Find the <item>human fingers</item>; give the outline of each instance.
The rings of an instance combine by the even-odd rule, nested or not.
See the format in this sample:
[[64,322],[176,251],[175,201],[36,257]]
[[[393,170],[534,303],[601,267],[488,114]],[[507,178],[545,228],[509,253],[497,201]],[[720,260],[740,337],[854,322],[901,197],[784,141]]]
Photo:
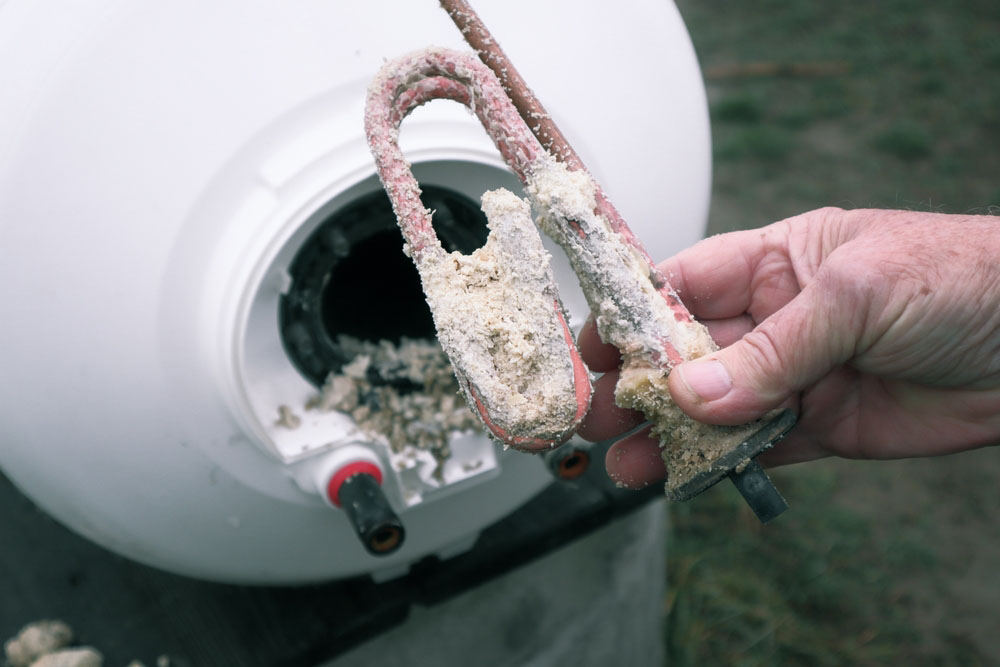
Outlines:
[[620,361],[620,354],[617,348],[613,345],[602,342],[598,333],[594,316],[590,315],[579,333],[577,345],[583,360],[592,371],[600,373],[607,372],[618,368]]
[[[593,383],[593,394],[591,400],[591,407],[578,430],[578,434],[586,440],[595,442],[612,438],[626,432],[645,421],[643,415],[637,411],[624,409],[617,406],[614,399],[614,391],[619,375],[616,360],[614,368]],[[724,320],[705,322],[713,338],[719,345],[728,345],[737,340],[754,327],[748,315]],[[591,328],[592,336],[596,336],[596,332]],[[612,348],[617,356],[617,350],[611,346],[606,346]],[[582,331],[580,340],[585,341]],[[588,348],[592,350],[592,340]]]
[[[598,373],[604,373],[617,369],[621,361],[620,351],[613,345],[601,341],[593,316],[587,319],[578,336],[577,343],[581,356],[591,371]],[[716,320],[703,320],[702,322],[709,330],[710,334],[718,346],[728,346],[753,329],[754,323],[749,315],[743,314],[733,317]]]
[[[725,320],[751,312],[762,319],[793,298],[799,291],[798,281],[789,250],[792,235],[798,240],[797,246],[809,245],[809,228],[844,211],[833,209],[812,212],[770,225],[762,229],[733,232],[706,239],[662,262],[659,268],[692,314],[701,320]],[[591,315],[578,335],[578,346],[584,360],[594,372],[604,372],[616,368],[620,362],[620,354],[615,347],[600,340],[595,321]],[[797,252],[806,252],[808,248],[798,247]]]
[[[729,318],[747,312],[750,308],[759,268],[769,260],[781,261],[787,257],[788,222],[778,222],[762,229],[734,232],[708,238],[660,263],[659,267],[682,301],[695,317],[707,319]],[[785,267],[790,270],[786,260]]]
[[609,476],[615,482],[632,489],[640,489],[666,478],[666,468],[662,458],[660,445],[649,436],[650,429],[646,428],[616,443],[606,453],[605,465]]
[[754,326],[753,319],[747,315],[741,315],[741,316],[719,320],[703,320],[702,322],[707,328],[712,338],[719,347],[726,347],[738,341],[746,334],[753,330]]
[[[595,320],[591,316],[580,331],[577,342],[581,356],[592,372],[604,373],[615,370],[619,367],[621,357],[617,347],[602,342],[597,332]],[[753,329],[754,323],[749,315],[744,314],[739,316],[718,320],[706,320],[702,322],[708,329],[713,340],[721,347],[732,344]]]
[[610,439],[628,431],[646,420],[640,412],[621,408],[616,405],[614,399],[614,391],[619,375],[617,369],[597,379],[593,384],[593,392],[590,409],[577,432],[581,437],[589,441],[594,442]]
[[660,267],[692,314],[701,319],[727,318],[746,312],[761,321],[786,304],[812,279],[830,253],[859,234],[865,227],[865,218],[850,211],[829,207],[807,212],[772,224],[764,228],[730,233],[709,238],[663,262]]
[[739,424],[753,420],[781,403],[794,393],[818,381],[836,367],[851,358],[868,308],[861,295],[842,293],[836,280],[817,277],[799,295],[733,344],[703,357],[675,366],[668,379],[670,393],[681,409],[697,420],[715,424]]

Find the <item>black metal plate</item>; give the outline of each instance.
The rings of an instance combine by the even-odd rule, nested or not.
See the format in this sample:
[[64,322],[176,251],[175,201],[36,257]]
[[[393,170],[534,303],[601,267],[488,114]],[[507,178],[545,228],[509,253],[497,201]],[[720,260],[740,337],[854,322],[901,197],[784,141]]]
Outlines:
[[797,420],[797,414],[791,410],[782,410],[776,415],[762,421],[760,429],[714,462],[709,470],[697,474],[692,479],[668,493],[669,500],[678,501],[689,500],[725,478],[742,463],[751,459],[780,441],[795,424]]

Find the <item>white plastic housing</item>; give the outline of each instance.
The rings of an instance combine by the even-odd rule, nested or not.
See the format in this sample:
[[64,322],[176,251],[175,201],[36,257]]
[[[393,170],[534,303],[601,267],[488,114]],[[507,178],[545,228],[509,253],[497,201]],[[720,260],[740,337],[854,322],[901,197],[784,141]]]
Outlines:
[[[481,435],[453,443],[458,463],[435,488],[417,466],[408,472],[377,456],[396,484],[387,493],[408,529],[405,546],[385,559],[367,555],[341,514],[303,481],[341,444],[358,441],[358,432],[345,416],[304,422],[300,431],[279,432],[272,421],[278,403],[299,404],[311,389],[281,353],[275,308],[287,263],[318,212],[378,187],[361,128],[365,86],[385,59],[431,44],[464,49],[460,36],[436,2],[219,1],[10,0],[0,4],[0,401],[0,467],[28,496],[72,529],[121,554],[174,572],[232,582],[306,582],[371,572],[386,577],[429,553],[447,555],[470,545],[480,530],[529,500],[551,480],[539,458],[498,450]],[[678,250],[699,239],[708,209],[710,154],[704,89],[691,45],[674,5],[659,0],[620,2],[477,0],[476,8],[654,257]],[[402,143],[422,182],[456,188],[477,199],[483,189],[517,185],[473,117],[453,103],[435,102],[404,121]],[[576,326],[587,310],[566,261],[556,253],[556,276]]]

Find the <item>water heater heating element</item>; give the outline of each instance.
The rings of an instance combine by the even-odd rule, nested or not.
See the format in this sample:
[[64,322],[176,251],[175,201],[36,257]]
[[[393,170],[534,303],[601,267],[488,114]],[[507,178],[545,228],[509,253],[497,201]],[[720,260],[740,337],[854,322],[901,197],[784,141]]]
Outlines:
[[[62,4],[8,0],[0,10],[0,219],[1,320],[0,467],[21,490],[62,523],[107,548],[152,566],[205,579],[250,583],[310,582],[367,574],[391,580],[428,554],[445,559],[467,551],[484,531],[551,485],[550,460],[502,450],[457,417],[442,434],[427,419],[411,418],[409,432],[374,434],[368,426],[387,405],[418,413],[436,363],[432,354],[406,344],[433,335],[414,272],[375,174],[363,132],[365,89],[384,59],[431,44],[466,49],[458,31],[435,3],[239,3],[153,3],[107,0]],[[706,102],[695,56],[677,11],[671,3],[481,2],[476,7],[655,258],[697,241],[707,212],[710,163]],[[445,245],[468,252],[482,244],[486,229],[477,201],[487,189],[522,190],[480,127],[460,106],[443,102],[425,106],[408,119],[399,137]],[[573,272],[557,248],[546,240],[571,327],[578,330],[588,310]],[[572,439],[554,468],[573,470],[588,454]],[[457,415],[455,405],[436,403],[437,414]]]

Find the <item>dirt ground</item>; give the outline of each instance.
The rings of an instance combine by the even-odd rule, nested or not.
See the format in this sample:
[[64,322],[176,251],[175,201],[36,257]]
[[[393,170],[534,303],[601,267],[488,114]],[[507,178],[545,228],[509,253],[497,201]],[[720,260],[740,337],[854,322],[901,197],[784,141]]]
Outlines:
[[873,541],[910,540],[928,550],[932,558],[927,567],[910,568],[894,583],[901,602],[905,599],[915,625],[932,653],[951,649],[968,651],[986,662],[1000,661],[1000,569],[1000,527],[997,516],[1000,505],[997,482],[1000,478],[1000,449],[991,448],[943,458],[884,462],[824,461],[841,480],[833,501],[873,519]]
[[[996,214],[1000,208],[1000,3],[977,0],[930,4],[909,0],[827,3],[792,0],[733,3],[716,0],[678,0],[706,75],[712,117],[715,168],[710,233],[755,227],[820,206],[875,207]],[[719,489],[674,510],[670,550],[667,634],[670,664],[863,664],[996,665],[1000,658],[1000,447],[941,458],[884,462],[830,460],[781,469],[773,473],[793,509],[762,530],[728,489]]]

